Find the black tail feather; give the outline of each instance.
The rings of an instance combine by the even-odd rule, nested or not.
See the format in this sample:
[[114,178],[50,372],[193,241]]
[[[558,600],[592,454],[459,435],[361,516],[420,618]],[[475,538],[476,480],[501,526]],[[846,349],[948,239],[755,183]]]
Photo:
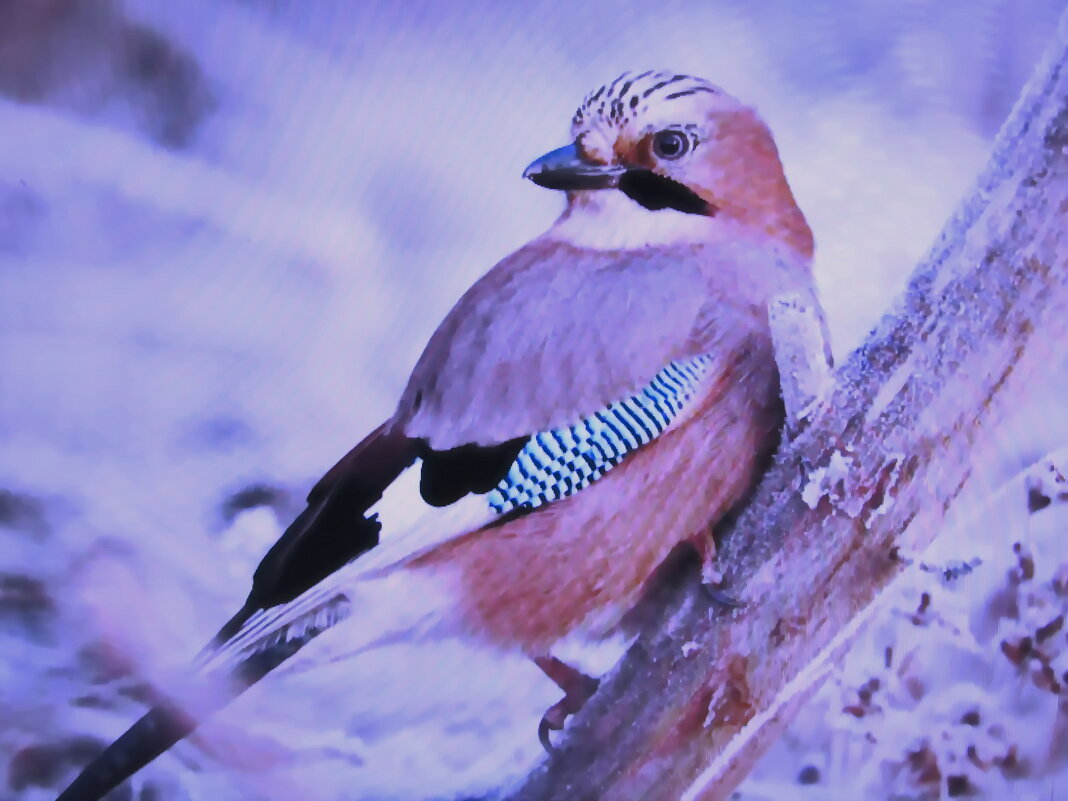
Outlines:
[[196,722],[172,704],[161,704],[150,710],[91,763],[57,799],[57,801],[96,801],[190,733],[196,728]]
[[194,731],[202,720],[225,706],[293,655],[325,629],[309,629],[303,637],[280,642],[251,656],[236,667],[224,692],[214,691],[209,698],[200,699],[194,715],[172,702],[161,702],[152,708],[92,762],[55,801],[96,801]]

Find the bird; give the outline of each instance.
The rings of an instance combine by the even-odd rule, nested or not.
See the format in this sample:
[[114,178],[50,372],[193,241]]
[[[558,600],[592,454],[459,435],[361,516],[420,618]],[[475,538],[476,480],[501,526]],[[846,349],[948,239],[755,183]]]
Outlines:
[[546,231],[497,263],[464,293],[429,339],[390,416],[338,461],[311,489],[305,507],[257,565],[246,601],[193,661],[190,681],[220,679],[214,687],[178,700],[164,697],[74,780],[57,801],[96,800],[194,730],[198,723],[287,661],[314,670],[314,652],[357,654],[370,636],[360,632],[377,615],[376,590],[400,576],[423,582],[431,607],[423,623],[531,659],[564,694],[542,717],[536,735],[551,753],[552,737],[596,690],[599,680],[566,661],[557,648],[570,637],[595,642],[618,634],[669,555],[686,546],[708,563],[715,557],[713,531],[750,493],[781,437],[784,416],[767,307],[776,295],[799,292],[823,318],[813,276],[814,237],[786,178],[772,132],[756,110],[704,78],[668,71],[625,72],[586,95],[571,120],[571,142],[531,162],[522,177],[565,196],[564,210]]

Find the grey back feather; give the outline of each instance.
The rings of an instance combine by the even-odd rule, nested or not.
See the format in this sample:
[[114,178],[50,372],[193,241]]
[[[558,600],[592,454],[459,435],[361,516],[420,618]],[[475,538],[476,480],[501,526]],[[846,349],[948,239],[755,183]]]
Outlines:
[[[458,301],[431,339],[416,366],[392,419],[408,436],[424,438],[437,451],[472,443],[490,445],[569,425],[616,400],[632,396],[671,361],[730,351],[729,342],[718,348],[716,339],[723,336],[747,336],[767,324],[763,300],[755,306],[729,264],[725,264],[721,281],[715,277],[715,258],[703,247],[651,248],[629,251],[598,251],[577,248],[558,241],[537,240],[496,265]],[[702,309],[715,307],[717,319],[712,327]]]

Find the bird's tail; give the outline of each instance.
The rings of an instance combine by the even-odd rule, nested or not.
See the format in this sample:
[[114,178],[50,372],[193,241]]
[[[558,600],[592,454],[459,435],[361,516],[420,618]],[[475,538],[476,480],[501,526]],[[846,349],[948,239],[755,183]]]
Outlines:
[[416,460],[418,443],[384,424],[369,435],[324,476],[309,494],[308,504],[258,565],[246,604],[222,628],[194,661],[193,670],[199,674],[194,690],[180,703],[169,700],[156,705],[92,762],[56,801],[95,801],[196,729],[200,721],[222,708],[351,611],[346,596],[329,594],[300,615],[260,637],[251,639],[247,649],[235,642],[238,634],[266,610],[281,609],[349,562],[377,545],[381,526],[375,516],[365,517],[368,507],[380,499],[385,488]]
[[95,801],[108,793],[124,780],[146,765],[195,729],[197,724],[193,718],[172,704],[158,704],[142,717],[81,772],[71,785],[58,796],[57,801]]
[[279,642],[246,658],[236,666],[225,681],[206,684],[190,704],[182,704],[168,700],[156,704],[84,769],[68,788],[59,795],[56,801],[97,801],[117,786],[195,730],[200,722],[232,701],[294,654],[319,632],[312,631],[304,638]]

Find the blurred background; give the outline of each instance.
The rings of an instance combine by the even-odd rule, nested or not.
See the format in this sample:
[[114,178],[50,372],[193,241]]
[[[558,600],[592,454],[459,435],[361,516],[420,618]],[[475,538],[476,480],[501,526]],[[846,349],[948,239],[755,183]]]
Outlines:
[[[994,135],[1053,32],[1063,0],[768,0],[664,1],[641,5],[594,1],[349,2],[330,0],[0,0],[0,708],[0,799],[44,798],[139,713],[145,682],[163,682],[245,597],[251,571],[319,473],[387,415],[427,337],[465,288],[502,256],[549,226],[562,199],[519,178],[529,160],[565,142],[571,114],[584,94],[626,69],[668,68],[706,77],[758,107],[775,131],[789,178],[817,236],[817,275],[839,357],[853,349],[890,304],[985,161]],[[315,678],[291,693],[285,710],[258,695],[233,714],[232,725],[276,735],[279,717],[308,724],[285,742],[278,782],[337,758],[337,778],[295,796],[239,771],[246,762],[205,741],[178,749],[115,798],[345,797],[401,799],[480,794],[530,765],[529,730],[500,734],[526,674],[497,673],[453,652],[440,659],[479,679],[495,705],[448,729],[432,700],[406,717],[377,706],[323,732],[314,715],[368,703]],[[868,797],[836,741],[812,723],[776,752],[746,797]],[[1051,391],[1037,388],[990,458],[991,476],[1006,476],[1068,440]],[[414,657],[390,650],[369,659],[366,676],[391,675]],[[950,792],[946,770],[914,792]],[[375,702],[412,691],[396,677]],[[552,687],[533,691],[536,704],[555,700]],[[1062,701],[1048,724],[1068,728]],[[430,755],[400,756],[413,742]],[[446,749],[425,747],[445,733]]]

